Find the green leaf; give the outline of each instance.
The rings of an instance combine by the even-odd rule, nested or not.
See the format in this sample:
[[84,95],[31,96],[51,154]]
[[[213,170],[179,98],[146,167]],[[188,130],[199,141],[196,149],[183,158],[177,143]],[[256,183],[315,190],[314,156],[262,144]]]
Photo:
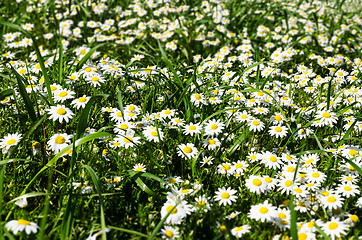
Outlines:
[[0,101],[3,101],[5,98],[14,94],[14,90],[12,89],[7,89],[1,92],[0,93]]
[[135,235],[137,235],[142,237],[146,237],[147,239],[147,235],[144,234],[136,231],[126,229],[118,227],[110,226],[108,226],[108,228],[124,232]]
[[[87,169],[87,170],[91,176],[93,182],[95,186],[97,192],[99,196],[100,209],[101,225],[101,229],[104,230],[106,229],[104,212],[103,201],[101,188],[100,181],[97,175],[93,169],[89,166],[87,165],[83,165],[84,168]],[[105,231],[102,235],[102,239],[105,240],[107,239]]]
[[19,90],[19,92],[24,102],[25,106],[26,109],[30,117],[33,122],[36,122],[37,118],[36,114],[35,113],[33,105],[27,92],[23,82],[25,81],[21,75],[14,69],[12,65],[10,65],[12,70],[15,75],[16,76]]
[[86,127],[87,129],[88,116],[92,106],[93,106],[94,102],[99,98],[106,98],[110,95],[103,94],[99,94],[90,98],[90,99],[83,110],[78,122],[76,134],[76,140],[82,137],[83,137]]
[[135,172],[133,171],[128,173],[133,177],[131,178],[135,179],[136,184],[140,187],[142,191],[144,191],[148,194],[152,196],[154,196],[157,194],[149,188],[139,177],[142,173],[140,172],[133,173]]

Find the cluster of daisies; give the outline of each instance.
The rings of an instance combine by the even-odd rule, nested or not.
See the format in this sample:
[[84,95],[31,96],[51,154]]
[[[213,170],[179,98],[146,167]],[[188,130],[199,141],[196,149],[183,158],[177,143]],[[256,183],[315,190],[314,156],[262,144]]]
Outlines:
[[[166,194],[161,205],[156,206],[160,212],[159,218],[167,217],[159,235],[165,239],[177,239],[188,234],[190,219],[218,212],[214,225],[215,232],[239,238],[253,233],[253,229],[261,223],[271,227],[276,239],[288,237],[291,223],[291,203],[297,213],[298,239],[315,239],[320,237],[319,229],[333,239],[344,237],[360,222],[358,214],[362,206],[359,171],[362,165],[362,149],[357,138],[362,131],[362,122],[359,112],[362,102],[361,74],[362,59],[355,54],[361,51],[360,32],[362,21],[357,13],[346,19],[338,8],[348,11],[347,7],[319,1],[309,2],[275,1],[276,5],[259,1],[245,1],[245,23],[241,29],[235,29],[232,5],[217,0],[203,1],[197,6],[184,5],[182,1],[134,1],[126,7],[114,6],[107,2],[82,1],[77,3],[55,0],[55,17],[46,15],[46,23],[57,27],[58,33],[43,33],[43,44],[38,50],[45,60],[45,68],[55,70],[59,63],[58,49],[47,49],[58,36],[70,67],[59,81],[54,80],[47,89],[36,53],[32,49],[32,40],[18,31],[3,34],[4,50],[2,56],[24,79],[26,92],[33,98],[39,96],[36,106],[40,116],[46,115],[44,138],[34,137],[31,147],[34,159],[41,154],[55,155],[71,144],[80,114],[94,95],[102,93],[117,95],[118,90],[123,97],[116,102],[104,100],[101,107],[95,106],[84,135],[94,134],[106,125],[112,133],[112,137],[95,140],[93,149],[117,174],[101,176],[107,191],[121,191],[127,173],[118,171],[115,164],[119,156],[123,156],[122,164],[137,172],[148,172],[163,178]],[[144,41],[162,46],[170,56],[183,54],[188,59],[171,69],[153,64],[153,55],[139,50],[130,57],[113,57],[107,52],[93,51],[88,62],[78,68],[77,63],[92,50],[85,43],[94,42],[114,43],[116,49],[136,46]],[[5,128],[1,133],[0,145],[4,158],[23,142],[25,132],[8,132]],[[37,233],[39,225],[26,219],[11,220],[4,226],[16,235],[21,232],[28,234]],[[11,115],[19,113],[24,108],[18,88],[13,96],[4,97],[1,102]],[[78,182],[73,182],[71,186],[87,196],[95,191],[91,183],[82,172]],[[36,12],[44,6],[45,1],[28,1],[26,12]],[[157,168],[152,168],[145,154],[148,150],[157,154],[156,160],[163,164]],[[24,23],[21,28],[36,34],[37,26],[32,23]],[[78,16],[86,8],[92,13],[92,20]],[[90,235],[89,239],[95,239],[111,230],[107,229]],[[26,197],[14,203],[23,209],[27,207]],[[28,60],[19,60],[19,52],[29,52]],[[281,9],[286,13],[282,21],[276,21]],[[245,197],[250,201],[241,210],[240,205]],[[52,98],[54,105],[46,105],[43,99]],[[188,46],[195,46],[191,53],[181,50]],[[63,154],[64,161],[73,154],[70,150]],[[253,25],[253,19],[262,19],[263,25],[258,22]],[[182,171],[174,165],[181,161]],[[100,17],[107,12],[107,18]]]

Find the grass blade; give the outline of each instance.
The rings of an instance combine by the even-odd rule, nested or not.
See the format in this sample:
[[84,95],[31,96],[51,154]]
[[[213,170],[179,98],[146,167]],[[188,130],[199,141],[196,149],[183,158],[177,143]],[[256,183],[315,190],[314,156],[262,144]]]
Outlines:
[[169,211],[163,219],[162,218],[160,222],[159,222],[154,230],[148,239],[149,240],[153,240],[156,236],[163,224],[167,219],[172,212],[174,210],[175,210],[179,203],[176,203],[174,207]]
[[108,226],[108,228],[124,232],[131,234],[136,235],[147,238],[148,236],[142,233],[135,231],[122,228],[112,226]]
[[36,114],[34,110],[33,104],[31,102],[29,95],[26,91],[26,89],[23,82],[24,82],[24,80],[22,76],[14,69],[12,65],[10,65],[10,66],[16,77],[20,94],[23,100],[27,111],[30,117],[33,122],[36,122],[37,118]]
[[[87,170],[91,176],[93,182],[95,186],[97,192],[99,196],[100,211],[101,223],[101,229],[104,230],[106,229],[104,211],[102,193],[100,183],[100,181],[97,175],[93,169],[89,166],[87,165],[83,165],[84,168],[87,169]],[[105,233],[103,233],[102,236],[102,240],[106,240],[107,238]]]

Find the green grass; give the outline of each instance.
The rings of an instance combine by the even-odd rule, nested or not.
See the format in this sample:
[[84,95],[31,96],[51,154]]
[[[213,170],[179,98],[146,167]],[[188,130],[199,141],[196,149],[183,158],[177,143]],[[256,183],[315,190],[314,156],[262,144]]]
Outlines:
[[[8,1],[0,7],[0,53],[0,148],[0,235],[12,239],[86,239],[91,236],[106,239],[235,239],[284,239],[309,237],[313,239],[358,239],[361,235],[362,198],[360,193],[362,169],[361,72],[362,21],[357,1],[336,1],[320,2],[280,0],[272,2],[260,0],[236,1],[109,1],[21,1]],[[30,234],[23,232],[15,233],[8,223],[27,225],[36,223],[36,231]],[[250,212],[254,207],[268,201],[268,213]],[[15,204],[24,195],[29,203],[22,208]],[[332,232],[331,220],[338,224],[337,233]],[[260,179],[260,192],[255,192],[259,182],[251,182],[253,178]],[[228,191],[229,196],[222,195],[224,187],[235,191]],[[68,115],[69,120],[52,119]],[[58,112],[48,112],[51,107],[57,107]],[[230,203],[220,204],[229,197]]]

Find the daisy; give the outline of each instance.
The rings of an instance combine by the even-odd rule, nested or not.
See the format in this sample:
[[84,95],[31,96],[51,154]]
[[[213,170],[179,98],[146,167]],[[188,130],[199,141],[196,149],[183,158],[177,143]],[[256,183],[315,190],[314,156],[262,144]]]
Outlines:
[[161,112],[160,114],[164,120],[166,118],[172,119],[175,114],[176,114],[176,110],[167,109],[162,111]]
[[221,143],[219,139],[217,138],[207,138],[209,139],[205,139],[203,143],[203,147],[208,149],[209,150],[214,150],[222,145],[221,144]]
[[260,220],[261,222],[270,221],[276,214],[276,207],[272,206],[274,205],[269,204],[267,200],[263,201],[265,202],[252,206],[248,214],[248,217],[257,221]]
[[235,168],[232,164],[228,163],[222,163],[218,165],[218,173],[221,174],[232,175],[234,172]]
[[206,99],[202,93],[194,93],[196,94],[192,94],[191,97],[191,102],[196,106],[202,105],[206,105]]
[[180,202],[177,206],[175,202],[176,201],[168,200],[163,206],[161,209],[161,218],[164,218],[170,211],[170,214],[166,220],[165,223],[168,224],[181,224],[183,219],[187,215],[181,203]]
[[282,163],[282,162],[279,157],[272,153],[267,151],[268,152],[263,153],[261,157],[261,162],[264,163],[267,168],[277,170],[275,169],[279,169],[279,168]]
[[248,125],[250,130],[253,131],[262,131],[264,128],[264,123],[258,119],[251,119],[250,121],[249,119]]
[[140,137],[134,137],[135,131],[128,129],[127,132],[118,137],[116,141],[119,142],[122,147],[126,148],[126,149],[134,146],[140,144]]
[[233,201],[234,202],[235,202],[237,198],[235,195],[237,191],[230,188],[230,187],[226,189],[225,187],[221,187],[223,188],[218,188],[218,191],[215,192],[216,196],[214,197],[216,201],[219,201],[219,204],[222,205],[226,206],[227,205],[231,205]]
[[206,212],[211,210],[210,197],[205,196],[207,195],[203,195],[195,198],[196,204],[196,209],[203,212]]
[[336,122],[337,124],[337,118],[336,113],[329,111],[318,111],[316,114],[315,118],[318,119],[320,119],[321,123],[325,124],[323,125],[328,125],[333,126]]
[[311,165],[316,165],[320,159],[319,158],[317,154],[310,154],[306,155],[302,155],[301,158],[301,162],[302,162],[304,167],[309,167]]
[[323,206],[326,208],[330,209],[330,210],[342,207],[344,199],[337,193],[330,193],[330,194],[320,199]]
[[213,163],[214,158],[210,156],[204,156],[200,163],[201,163],[201,167],[202,167],[206,164],[208,165],[212,165]]
[[71,105],[77,109],[84,108],[88,102],[90,98],[84,95],[82,97],[75,99],[71,102]]
[[47,143],[50,149],[56,153],[60,152],[61,150],[70,144],[70,140],[73,136],[65,133],[63,134],[54,134]]
[[204,136],[213,136],[222,133],[225,126],[225,124],[219,120],[209,120],[206,124],[204,129],[205,131]]
[[164,226],[163,230],[162,228],[161,231],[161,237],[164,239],[170,240],[174,240],[180,237],[179,232],[177,229],[170,226]]
[[15,205],[20,206],[18,207],[23,208],[27,206],[28,204],[26,196],[21,196],[15,203]]
[[239,122],[246,122],[250,120],[252,116],[244,110],[244,111],[240,113],[240,112],[236,114],[235,120]]
[[267,184],[264,178],[259,176],[253,175],[252,175],[247,179],[245,181],[245,185],[250,191],[251,192],[258,194],[264,193],[267,189]]
[[7,134],[4,138],[0,140],[0,147],[3,149],[8,150],[12,147],[18,144],[22,138],[22,134],[20,133],[17,133],[13,134]]
[[193,136],[195,134],[201,133],[202,127],[200,123],[193,124],[192,122],[189,124],[184,126],[182,131],[185,135],[189,135]]
[[341,221],[336,218],[332,217],[331,221],[329,221],[322,225],[322,229],[326,234],[330,236],[332,240],[336,239],[336,237],[341,239],[341,235],[345,235],[347,232],[349,228],[348,225]]
[[246,170],[249,165],[246,161],[239,160],[235,162],[233,162],[235,170],[235,173],[242,175],[245,170]]
[[37,233],[39,227],[36,223],[28,221],[23,219],[18,219],[20,220],[12,220],[8,222],[5,226],[8,229],[6,230],[11,230],[16,236],[18,232],[20,232],[25,231],[27,235],[30,235],[32,233]]
[[164,134],[161,130],[162,129],[157,128],[153,126],[147,126],[145,130],[142,131],[143,134],[149,142],[150,141],[158,142],[163,140]]
[[287,132],[287,127],[283,126],[272,126],[270,127],[269,128],[269,133],[271,136],[275,136],[277,138],[282,138],[286,136],[287,136],[288,130]]
[[285,120],[282,114],[280,113],[274,113],[271,117],[269,121],[273,124],[280,125],[285,121]]
[[134,125],[134,123],[127,121],[122,121],[118,123],[117,122],[115,129],[114,127],[114,132],[119,133],[117,134],[121,134],[131,129],[133,129],[137,126]]
[[66,100],[75,98],[74,97],[75,93],[76,92],[65,89],[59,89],[61,90],[57,90],[53,92],[54,94],[54,101],[56,102],[60,102],[62,103]]
[[195,147],[193,143],[189,143],[185,144],[180,144],[178,147],[178,149],[177,154],[181,157],[185,159],[189,159],[194,158],[197,156],[198,152],[197,148]]
[[289,194],[293,189],[293,187],[296,187],[295,185],[293,186],[293,182],[292,177],[284,177],[278,180],[278,191],[282,194],[287,193],[285,194]]
[[351,197],[358,195],[358,196],[360,195],[360,191],[358,186],[353,184],[347,183],[342,183],[344,184],[340,184],[337,188],[337,190],[336,192],[341,194],[343,196],[347,198]]
[[53,119],[53,121],[54,121],[58,120],[61,124],[64,120],[68,123],[70,119],[72,119],[74,115],[74,113],[68,108],[63,105],[58,105],[56,106],[50,106],[50,109],[46,109],[50,115],[49,119]]
[[139,163],[135,164],[135,165],[132,170],[135,171],[142,172],[146,172],[146,166],[144,164],[140,164]]
[[250,232],[251,227],[248,225],[244,225],[242,226],[236,227],[231,230],[231,234],[236,237],[239,238],[246,233]]
[[307,172],[306,173],[306,179],[308,182],[317,183],[323,183],[326,177],[326,174],[323,173],[314,168],[308,168]]

